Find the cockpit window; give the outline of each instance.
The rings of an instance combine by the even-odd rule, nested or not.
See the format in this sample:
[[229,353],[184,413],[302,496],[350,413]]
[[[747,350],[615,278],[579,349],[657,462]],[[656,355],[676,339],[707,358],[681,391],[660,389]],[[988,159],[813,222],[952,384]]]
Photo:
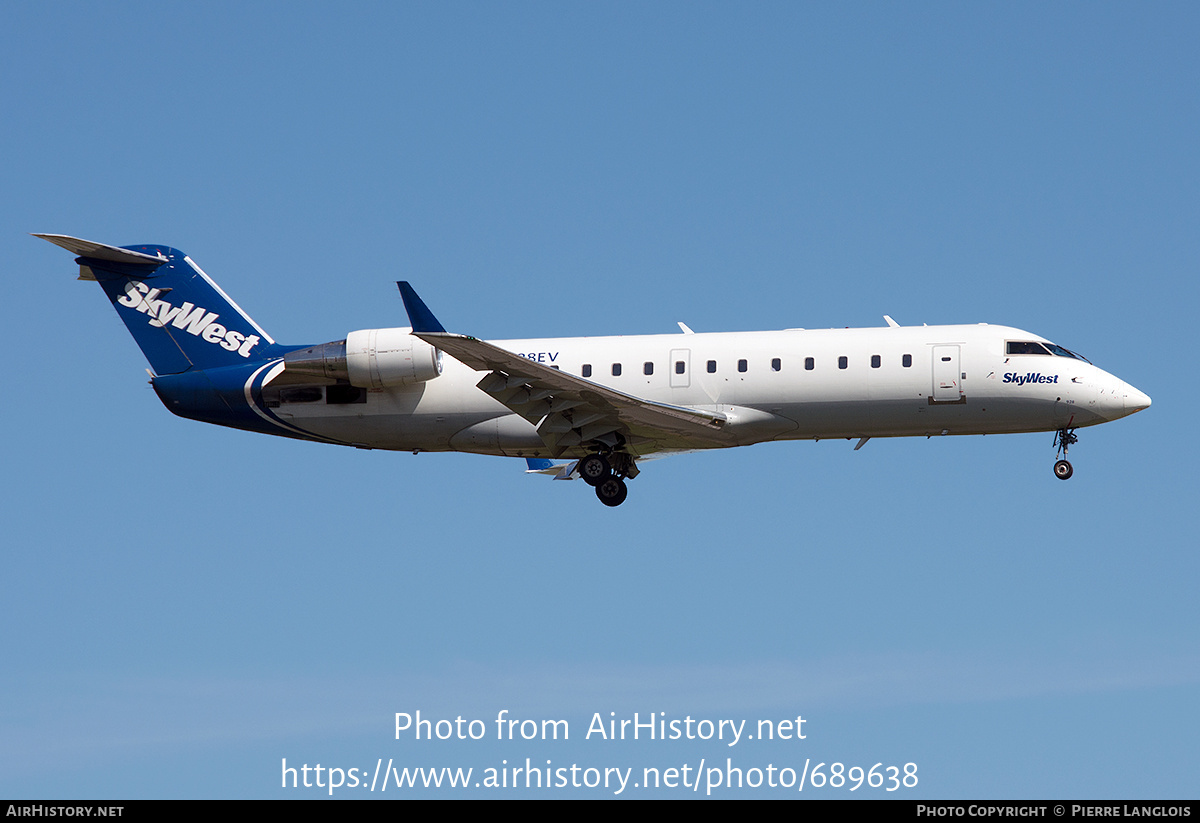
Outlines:
[[1065,348],[1051,343],[1047,343],[1046,346],[1054,355],[1068,357],[1091,363],[1086,358]]
[[1049,351],[1040,343],[1032,341],[1009,341],[1007,344],[1007,355],[1049,355]]
[[1090,363],[1086,358],[1065,348],[1052,343],[1045,343],[1034,341],[1007,341],[1007,355],[1052,355],[1081,360]]

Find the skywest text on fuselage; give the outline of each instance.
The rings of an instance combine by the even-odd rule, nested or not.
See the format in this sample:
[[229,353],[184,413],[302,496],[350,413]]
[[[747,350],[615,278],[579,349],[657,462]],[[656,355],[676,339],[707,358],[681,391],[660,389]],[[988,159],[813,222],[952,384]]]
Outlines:
[[1059,375],[1045,375],[1038,373],[1029,373],[1022,375],[1015,373],[1005,373],[1002,383],[1014,383],[1019,386],[1029,383],[1058,383]]

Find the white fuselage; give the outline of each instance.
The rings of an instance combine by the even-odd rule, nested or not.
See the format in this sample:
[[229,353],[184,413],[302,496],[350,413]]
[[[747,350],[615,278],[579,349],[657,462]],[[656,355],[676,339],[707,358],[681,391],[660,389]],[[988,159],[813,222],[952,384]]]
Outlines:
[[[495,341],[496,346],[636,397],[667,404],[721,412],[738,446],[770,440],[881,437],[1045,431],[1093,425],[1122,417],[1150,404],[1149,397],[1086,361],[1065,355],[1006,355],[1008,341],[1045,341],[1014,327],[967,325],[568,338]],[[275,412],[279,417],[316,436],[367,447],[394,450],[458,451],[524,457],[553,457],[532,425],[475,386],[485,375],[447,356],[441,376],[415,385],[367,391],[367,403],[331,405],[315,394],[285,393]],[[658,444],[651,452],[712,446],[682,441]]]

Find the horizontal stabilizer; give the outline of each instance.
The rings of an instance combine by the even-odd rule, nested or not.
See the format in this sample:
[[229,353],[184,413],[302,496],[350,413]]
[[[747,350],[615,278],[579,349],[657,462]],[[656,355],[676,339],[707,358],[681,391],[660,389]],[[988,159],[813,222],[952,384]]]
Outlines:
[[78,255],[95,259],[128,264],[159,266],[169,261],[162,254],[152,255],[64,235],[35,233],[33,236],[46,240]]

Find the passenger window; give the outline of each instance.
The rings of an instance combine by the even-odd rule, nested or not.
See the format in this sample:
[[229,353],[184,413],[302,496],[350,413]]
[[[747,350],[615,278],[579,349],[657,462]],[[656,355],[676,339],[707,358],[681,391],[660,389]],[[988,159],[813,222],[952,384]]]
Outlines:
[[872,355],[871,360],[871,368],[880,368],[881,364],[881,355]]
[[771,369],[776,372],[781,371],[781,358],[773,358],[771,362]]
[[592,376],[592,364],[583,364],[581,371],[581,376],[586,378]]
[[707,373],[715,373],[717,369],[717,362],[714,360],[708,360],[707,363]]
[[805,360],[805,370],[814,370],[815,366],[815,361],[813,357],[807,357]]
[[912,354],[904,354],[902,357],[902,366],[907,368],[912,366]]
[[652,375],[654,370],[654,366],[652,362],[644,362],[644,375]]
[[681,375],[685,373],[685,361],[676,361],[675,366],[675,373]]
[[737,367],[739,372],[743,373],[747,371],[748,367],[748,362],[744,359],[739,359]]
[[840,356],[838,359],[838,365],[839,369],[847,369],[848,365],[848,357],[844,356]]
[[620,376],[622,372],[622,365],[619,363],[614,363],[612,366],[612,376]]

